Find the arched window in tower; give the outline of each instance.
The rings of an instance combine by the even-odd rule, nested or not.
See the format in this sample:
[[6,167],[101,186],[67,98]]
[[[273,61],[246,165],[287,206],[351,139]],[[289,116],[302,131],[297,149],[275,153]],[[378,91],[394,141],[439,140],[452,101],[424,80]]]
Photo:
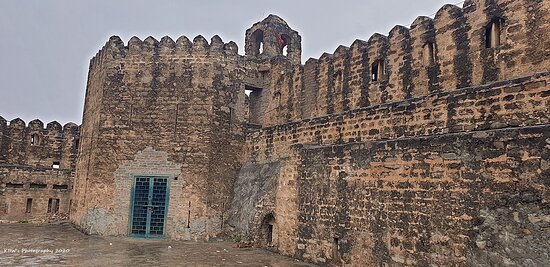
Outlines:
[[289,35],[285,34],[281,34],[283,35],[277,35],[276,37],[279,44],[279,46],[281,50],[281,54],[284,56],[288,56],[288,49],[291,43],[291,39]]
[[264,34],[262,30],[257,30],[253,33],[254,43],[254,50],[256,55],[259,55],[263,53],[264,47]]
[[385,79],[384,74],[385,74],[384,71],[385,67],[384,66],[384,61],[381,59],[377,60],[371,65],[371,80],[374,81],[380,81]]
[[263,53],[263,41],[259,43],[258,48],[258,55]]
[[433,65],[435,62],[435,52],[434,54],[435,48],[435,44],[432,42],[426,42],[423,48],[423,60],[424,66],[428,67]]
[[485,44],[486,48],[495,48],[501,45],[502,30],[502,26],[504,22],[505,21],[501,18],[493,18],[486,27],[485,30]]

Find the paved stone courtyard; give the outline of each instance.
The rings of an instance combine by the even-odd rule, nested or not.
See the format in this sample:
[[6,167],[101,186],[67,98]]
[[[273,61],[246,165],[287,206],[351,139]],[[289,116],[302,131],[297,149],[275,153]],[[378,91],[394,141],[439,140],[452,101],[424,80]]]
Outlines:
[[5,266],[144,266],[302,266],[314,266],[261,249],[251,248],[232,248],[232,243],[225,241],[202,242],[174,241],[155,239],[144,239],[89,236],[83,234],[68,224],[33,225],[29,224],[5,224],[0,226],[0,265]]

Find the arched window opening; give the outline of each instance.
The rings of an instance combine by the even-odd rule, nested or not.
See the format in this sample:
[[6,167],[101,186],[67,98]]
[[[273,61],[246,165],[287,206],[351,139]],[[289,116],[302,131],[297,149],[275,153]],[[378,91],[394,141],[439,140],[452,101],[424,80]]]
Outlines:
[[262,88],[252,87],[254,86],[245,85],[245,92],[248,96],[248,113],[249,123],[253,124],[260,125],[264,114],[264,111],[262,103]]
[[334,86],[334,92],[341,93],[343,90],[344,80],[343,71],[341,70],[339,70],[335,72],[333,76]]
[[424,66],[432,66],[435,62],[435,52],[434,54],[435,48],[435,44],[431,42],[426,42],[426,43],[423,48],[423,58]]
[[32,209],[32,200],[33,200],[32,198],[28,198],[26,204],[26,213],[31,213]]
[[280,92],[276,92],[274,95],[274,102],[277,108],[280,108],[282,105],[281,98],[281,94]]
[[384,61],[382,60],[376,60],[371,66],[371,80],[374,81],[380,81],[384,79]]
[[281,51],[280,51],[283,56],[288,56],[288,51],[291,40],[290,36],[286,34],[281,34],[283,35],[277,35],[277,40],[279,44]]
[[34,145],[39,145],[40,143],[40,138],[38,134],[32,134],[31,137],[31,145],[36,146]]
[[264,34],[262,30],[257,30],[253,33],[254,43],[254,50],[256,55],[259,55],[263,53],[264,47]]
[[502,26],[504,21],[502,18],[495,18],[486,26],[485,31],[485,42],[486,48],[495,48],[499,46],[500,46],[501,42]]
[[263,53],[263,41],[259,43],[258,51],[258,55]]

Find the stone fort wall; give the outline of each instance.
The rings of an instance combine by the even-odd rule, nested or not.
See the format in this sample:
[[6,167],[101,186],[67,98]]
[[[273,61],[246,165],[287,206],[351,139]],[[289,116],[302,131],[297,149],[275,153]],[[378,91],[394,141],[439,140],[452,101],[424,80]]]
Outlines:
[[49,122],[45,128],[41,120],[33,120],[27,125],[20,118],[8,122],[0,116],[0,220],[26,220],[39,219],[56,212],[68,213],[70,204],[69,193],[72,187],[72,181],[75,169],[76,157],[78,152],[79,126],[73,123],[69,123],[63,126],[56,122]]
[[[550,95],[547,73],[514,80],[431,95],[422,98],[365,108],[252,131],[247,141],[249,159],[248,168],[262,169],[271,164],[278,163],[280,172],[272,176],[277,182],[265,188],[252,188],[266,194],[257,197],[258,204],[248,217],[236,212],[251,223],[250,232],[254,240],[261,240],[263,215],[274,213],[278,226],[278,251],[320,263],[339,264],[340,261],[357,265],[379,263],[422,265],[429,262],[468,264],[467,260],[475,260],[471,265],[485,263],[487,255],[493,253],[492,264],[502,264],[509,253],[479,247],[490,239],[499,250],[514,247],[528,249],[547,237],[544,220],[548,220],[548,191],[548,130]],[[527,233],[508,240],[499,239],[507,230],[519,233]],[[522,218],[510,223],[507,216],[512,213]],[[509,230],[495,229],[498,224],[509,225]],[[425,240],[411,241],[423,232]],[[494,220],[488,225],[479,225],[485,220]],[[253,177],[251,181],[262,181],[263,177]],[[548,259],[543,257],[535,261],[541,263]],[[535,253],[521,257],[539,257]],[[541,251],[549,249],[542,244]],[[362,257],[366,252],[371,258]],[[338,249],[334,249],[336,238]]]
[[[332,53],[301,63],[301,36],[274,14],[245,31],[245,56],[239,55],[237,45],[214,36],[209,43],[204,37],[170,39],[132,38],[126,44],[114,35],[90,62],[82,127],[71,127],[31,122],[28,127],[17,119],[8,124],[0,119],[0,163],[5,165],[0,171],[3,186],[16,184],[10,177],[28,177],[21,183],[24,190],[2,189],[20,202],[35,189],[29,181],[35,178],[55,181],[44,189],[59,190],[57,179],[70,179],[67,171],[53,170],[50,161],[60,158],[60,169],[76,170],[70,198],[71,221],[86,233],[123,236],[128,235],[132,183],[135,175],[168,175],[170,196],[165,235],[169,238],[190,240],[206,239],[223,234],[242,236],[257,245],[322,265],[417,265],[541,265],[549,261],[548,230],[550,226],[549,193],[550,127],[549,58],[550,2],[534,0],[468,0],[460,7],[445,4],[433,18],[419,17],[409,27],[395,26],[388,35],[374,34],[368,41],[356,40],[350,47],[340,46]],[[45,149],[27,145],[35,128],[43,137]],[[75,165],[75,136],[79,135],[79,150]]]
[[[246,162],[237,179],[229,224],[230,229],[244,234],[258,245],[323,265],[367,266],[385,264],[394,266],[463,265],[543,264],[548,261],[547,228],[550,221],[548,205],[548,132],[550,96],[548,84],[549,54],[550,4],[543,1],[466,1],[462,8],[445,4],[433,18],[419,17],[409,27],[395,26],[387,36],[375,34],[367,41],[356,40],[350,47],[339,46],[333,54],[324,53],[319,59],[310,59],[303,65],[292,64],[292,60],[277,56],[260,68],[266,71],[263,83],[248,83],[253,87],[261,87],[261,96],[250,97],[250,120],[256,126],[248,128]],[[253,192],[254,205],[236,197],[244,192]]]

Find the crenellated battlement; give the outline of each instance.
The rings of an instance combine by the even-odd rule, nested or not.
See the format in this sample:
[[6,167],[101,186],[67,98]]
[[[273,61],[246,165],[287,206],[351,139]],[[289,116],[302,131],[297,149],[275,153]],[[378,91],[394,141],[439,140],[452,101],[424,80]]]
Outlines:
[[0,117],[0,164],[42,167],[52,168],[56,164],[55,168],[68,169],[74,169],[76,162],[76,155],[78,150],[79,134],[79,126],[73,123],[68,123],[63,126],[56,121],[48,122],[45,128],[43,122],[37,119],[30,121],[27,126],[24,121],[19,118],[13,119],[8,123],[4,118]]
[[[488,218],[495,223],[494,206],[506,211],[497,220],[499,225],[511,225],[508,214],[547,213],[544,207],[549,197],[541,182],[548,173],[549,114],[550,24],[550,5],[543,1],[476,0],[464,2],[463,7],[444,5],[432,17],[418,16],[409,27],[396,25],[386,34],[375,33],[365,40],[355,40],[349,47],[340,45],[331,53],[323,53],[318,59],[310,58],[302,65],[275,54],[266,65],[249,65],[264,70],[264,87],[252,92],[249,100],[251,126],[246,136],[247,159],[236,182],[230,222],[262,247],[266,243],[264,233],[275,228],[277,239],[267,245],[278,244],[278,251],[324,265],[370,266],[375,265],[417,266],[438,265],[502,265],[512,257],[508,248],[519,247],[528,251],[535,243],[538,248],[544,241],[524,242],[524,237],[495,241],[507,248],[485,247],[485,241],[509,231],[481,222]],[[527,205],[501,201],[514,198],[526,191],[538,198]],[[529,240],[547,240],[547,232],[535,230],[529,234]],[[518,251],[515,262],[520,266],[529,255]],[[276,214],[273,228],[265,225],[267,214]],[[476,219],[489,230],[471,226]],[[265,170],[282,165],[273,175]],[[239,195],[240,192],[253,192],[259,196]],[[246,55],[247,60],[257,62],[258,58]],[[499,255],[488,260],[486,255]],[[257,169],[258,175],[250,174]]]
[[[183,60],[190,64],[211,59],[222,61],[227,60],[237,68],[246,70],[244,82],[247,87],[258,89],[250,102],[254,110],[250,112],[250,122],[266,126],[330,114],[368,106],[394,102],[438,92],[447,91],[503,80],[507,80],[547,70],[548,56],[546,50],[549,45],[545,34],[550,27],[548,22],[524,15],[528,13],[545,13],[549,8],[539,1],[527,1],[525,5],[511,1],[477,1],[465,1],[463,7],[448,4],[441,7],[433,17],[419,16],[408,26],[396,25],[385,35],[375,32],[367,41],[357,40],[349,46],[339,46],[331,53],[324,53],[317,59],[310,59],[300,66],[301,36],[278,16],[272,15],[253,25],[246,33],[245,56],[238,55],[238,46],[233,42],[224,43],[220,36],[213,36],[209,41],[200,34],[192,39],[182,35],[175,41],[166,35],[159,41],[150,36],[143,40],[133,36],[126,44],[117,36],[112,37],[92,60],[92,67],[110,59],[149,64],[155,62],[168,63],[175,60]],[[119,73],[125,70],[117,62],[112,68],[120,68]],[[517,17],[528,17],[524,21]]]
[[[550,30],[550,22],[526,14],[548,14],[550,8],[541,1],[489,1],[478,0],[465,2],[462,8],[458,6],[449,4],[442,6],[435,14],[434,19],[420,15],[411,23],[410,28],[399,25],[392,28],[387,36],[376,32],[366,42],[358,40],[348,49],[344,46],[339,46],[332,54],[324,53],[319,58],[306,61],[301,79],[306,83],[297,86],[298,92],[289,91],[288,95],[295,94],[294,102],[287,105],[293,109],[278,108],[277,114],[267,117],[303,119],[341,112],[345,110],[399,101],[436,92],[448,91],[521,77],[548,70],[550,58],[548,51],[550,42],[547,34]],[[266,120],[261,124],[267,126],[281,123],[281,120],[273,121]],[[284,115],[295,112],[297,107],[301,111],[298,117]],[[271,79],[281,79],[279,74],[274,74]],[[282,99],[289,98],[283,94]]]
[[97,66],[107,59],[123,59],[129,57],[142,56],[147,57],[156,54],[162,57],[178,58],[211,56],[212,57],[233,57],[237,56],[238,48],[237,44],[232,41],[226,43],[217,35],[213,36],[209,43],[201,34],[191,40],[185,36],[180,36],[175,42],[171,37],[167,36],[162,37],[160,42],[151,36],[148,37],[142,41],[139,37],[133,36],[126,45],[118,36],[111,36],[107,42],[91,60],[91,67]]

